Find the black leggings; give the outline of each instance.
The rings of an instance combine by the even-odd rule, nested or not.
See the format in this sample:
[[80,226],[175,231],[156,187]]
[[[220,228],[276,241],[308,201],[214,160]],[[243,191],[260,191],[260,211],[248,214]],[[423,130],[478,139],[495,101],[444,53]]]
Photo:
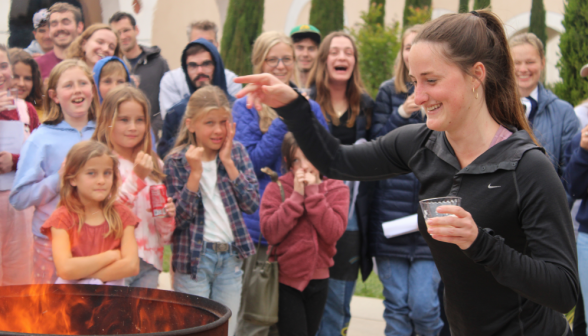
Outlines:
[[303,292],[289,286],[279,283],[279,313],[278,328],[280,336],[313,336],[317,333],[323,313],[327,298],[328,290],[328,279],[322,279],[318,280],[311,280]]

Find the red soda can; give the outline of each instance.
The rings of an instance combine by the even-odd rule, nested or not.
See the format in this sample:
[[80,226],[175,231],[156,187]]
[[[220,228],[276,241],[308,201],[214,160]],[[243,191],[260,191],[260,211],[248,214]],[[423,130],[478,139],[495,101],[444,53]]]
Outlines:
[[167,202],[167,193],[165,185],[162,184],[158,185],[154,185],[150,186],[150,191],[149,189],[150,197],[150,201],[152,212],[153,217],[162,217],[166,215],[165,209],[165,205]]

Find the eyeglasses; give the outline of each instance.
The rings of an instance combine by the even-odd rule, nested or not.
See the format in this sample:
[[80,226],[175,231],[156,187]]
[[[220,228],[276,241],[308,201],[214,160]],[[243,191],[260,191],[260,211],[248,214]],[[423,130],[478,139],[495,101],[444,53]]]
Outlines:
[[187,68],[190,70],[195,70],[199,67],[200,67],[204,70],[210,70],[214,65],[213,61],[209,60],[207,60],[200,64],[193,62],[191,62],[187,64]]
[[269,66],[273,67],[277,67],[280,61],[282,62],[284,66],[290,66],[293,62],[293,58],[291,57],[282,57],[284,58],[271,57],[273,58],[265,59],[265,61]]

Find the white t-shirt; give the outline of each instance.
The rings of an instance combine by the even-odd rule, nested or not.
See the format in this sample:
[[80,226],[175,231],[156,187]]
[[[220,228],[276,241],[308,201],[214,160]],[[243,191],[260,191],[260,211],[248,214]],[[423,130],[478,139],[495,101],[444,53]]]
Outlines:
[[233,242],[234,238],[229,219],[222,201],[217,183],[217,168],[216,159],[208,162],[202,162],[203,172],[200,181],[200,186],[205,215],[204,241],[212,242],[229,243]]

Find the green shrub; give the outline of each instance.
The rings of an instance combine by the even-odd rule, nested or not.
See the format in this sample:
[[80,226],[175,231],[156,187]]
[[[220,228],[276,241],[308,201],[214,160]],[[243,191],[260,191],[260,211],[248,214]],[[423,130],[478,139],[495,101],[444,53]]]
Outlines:
[[256,38],[261,34],[264,14],[264,0],[230,0],[226,19],[223,30],[223,35],[221,43],[221,54],[225,67],[232,70],[239,75],[247,75],[252,73],[251,54],[253,44]]
[[465,13],[469,12],[469,0],[460,0],[459,3],[459,7],[458,12],[461,13]]
[[400,47],[399,34],[399,24],[396,22],[389,25],[383,26],[376,21],[380,15],[382,5],[378,5],[372,4],[368,12],[361,12],[361,18],[363,22],[359,24],[357,28],[351,30],[351,34],[355,39],[357,45],[359,57],[359,66],[363,81],[369,94],[374,98],[377,94],[379,85],[392,77],[393,64]]
[[385,13],[385,5],[386,1],[384,0],[370,0],[370,6],[375,4],[376,5],[381,5],[381,11],[380,15],[377,19],[376,22],[382,25],[384,25]]
[[[432,0],[405,0],[405,5],[403,15],[403,29],[405,29],[415,24],[410,22],[409,21],[409,17],[415,13],[411,13],[411,11],[416,10],[420,8],[432,8],[431,3],[432,5]],[[429,20],[430,20],[430,15],[429,17],[425,22]]]
[[342,30],[344,26],[344,0],[311,0],[311,5],[309,23],[319,29],[323,38],[332,32]]
[[474,0],[474,7],[473,5],[474,10],[483,9],[490,7],[491,7],[491,1],[489,0]]
[[529,32],[535,34],[542,42],[544,46],[546,46],[547,38],[546,13],[544,5],[543,0],[533,0],[531,10]]
[[559,47],[561,56],[557,64],[562,81],[556,84],[555,89],[555,94],[560,98],[569,102],[573,105],[576,105],[588,97],[588,80],[580,76],[579,72],[583,65],[588,64],[588,1],[584,0],[568,0],[565,6],[563,25],[566,31],[561,34]]
[[408,8],[409,14],[406,20],[407,21],[407,25],[403,27],[405,29],[409,27],[413,26],[417,24],[423,24],[431,20],[432,12],[432,8],[425,6],[421,8],[414,8],[411,6]]

